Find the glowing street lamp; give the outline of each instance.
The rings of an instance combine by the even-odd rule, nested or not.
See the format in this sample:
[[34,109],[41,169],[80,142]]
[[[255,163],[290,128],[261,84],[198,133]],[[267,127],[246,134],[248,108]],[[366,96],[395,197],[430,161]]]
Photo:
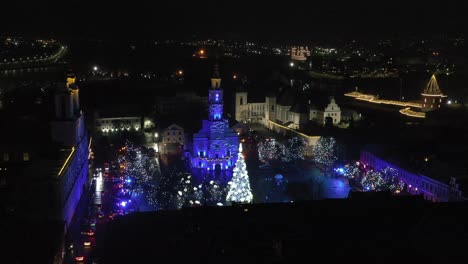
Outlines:
[[178,73],[178,75],[183,75],[183,71],[181,70],[179,70]]
[[98,66],[93,66],[93,71],[97,71],[98,70]]
[[290,67],[294,67],[294,63],[292,62],[290,62]]

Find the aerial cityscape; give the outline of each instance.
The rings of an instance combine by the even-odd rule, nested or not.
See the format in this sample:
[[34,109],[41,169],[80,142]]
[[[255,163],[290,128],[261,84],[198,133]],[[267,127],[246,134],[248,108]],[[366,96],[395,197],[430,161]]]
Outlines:
[[26,1],[18,1],[2,16],[0,32],[0,232],[3,242],[0,263],[149,263],[188,262],[337,263],[342,261],[368,263],[467,263],[468,225],[468,67],[465,4],[436,2],[423,5],[399,1],[379,7],[365,3],[298,3],[267,6],[259,3],[235,3],[229,8],[218,3],[128,3],[126,7],[108,3],[71,2],[60,5],[33,3],[24,8]]

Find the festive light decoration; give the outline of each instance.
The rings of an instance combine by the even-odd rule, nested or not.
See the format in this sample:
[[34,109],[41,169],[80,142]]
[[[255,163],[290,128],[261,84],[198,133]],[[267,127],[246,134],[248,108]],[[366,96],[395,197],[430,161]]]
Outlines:
[[214,77],[211,80],[212,87],[208,92],[208,119],[203,121],[201,130],[197,133],[194,134],[194,139],[192,151],[190,158],[192,167],[200,169],[215,171],[221,170],[228,171],[232,168],[236,158],[230,155],[235,152],[238,140],[237,134],[229,128],[228,120],[223,118],[223,91],[220,86],[221,79],[217,70],[215,69]]
[[336,172],[348,178],[354,178],[359,176],[360,171],[358,165],[354,164],[348,164],[343,167],[337,168],[335,168],[335,172]]
[[212,180],[208,182],[210,183],[204,185],[206,189],[206,195],[203,200],[204,200],[205,204],[210,205],[215,205],[222,206],[224,205],[227,189],[226,185],[223,187],[219,181],[214,181]]
[[273,160],[277,160],[279,157],[279,150],[277,146],[274,141],[267,141],[263,142],[258,143],[258,150],[259,160],[263,163],[267,164],[271,162]]
[[335,154],[336,150],[336,142],[334,138],[332,137],[321,137],[313,148],[313,161],[319,166],[326,171],[330,169],[333,165],[337,158]]
[[251,193],[249,178],[245,163],[244,158],[242,154],[242,142],[239,146],[238,158],[235,167],[233,171],[233,175],[232,180],[228,183],[229,189],[226,199],[227,202],[231,202],[248,203],[252,202],[253,198],[252,191]]
[[418,103],[410,102],[405,102],[393,100],[388,100],[380,99],[379,100],[377,96],[370,94],[364,94],[356,91],[352,91],[354,92],[347,93],[343,95],[350,97],[353,97],[358,100],[365,101],[378,104],[383,104],[399,106],[407,107],[422,108],[422,104]]
[[369,170],[363,177],[361,181],[361,183],[363,186],[365,191],[382,191],[390,189],[386,181],[382,178],[382,174],[380,172],[372,171],[374,170]]
[[124,147],[119,152],[118,162],[119,162],[120,173],[125,177],[126,186],[128,189],[124,192],[136,196],[141,196],[146,200],[148,204],[157,208],[157,205],[155,191],[157,190],[155,186],[155,176],[158,168],[156,162],[153,158],[149,158],[140,148],[136,148],[131,142],[127,141]]
[[302,138],[297,137],[293,137],[293,138],[288,139],[288,144],[282,148],[282,160],[285,162],[300,160],[304,160],[304,152],[307,145],[307,142]]
[[397,170],[393,168],[389,167],[384,168],[386,169],[381,170],[381,173],[383,178],[387,183],[389,190],[393,192],[394,193],[398,193],[402,192],[404,187],[404,183],[399,179],[399,174]]

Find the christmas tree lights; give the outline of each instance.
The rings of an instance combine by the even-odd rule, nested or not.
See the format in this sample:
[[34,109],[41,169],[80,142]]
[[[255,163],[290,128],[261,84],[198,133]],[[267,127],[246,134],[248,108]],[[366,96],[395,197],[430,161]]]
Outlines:
[[371,170],[369,170],[363,177],[361,181],[361,183],[363,186],[365,191],[381,191],[388,190],[389,188],[388,184],[383,178],[381,173]]
[[331,168],[337,159],[335,152],[336,152],[336,142],[334,138],[332,137],[321,137],[313,148],[313,161],[319,166],[326,171]]
[[226,199],[227,203],[228,202],[249,203],[253,201],[253,196],[251,191],[248,173],[246,167],[246,166],[242,152],[242,143],[239,147],[238,157],[235,168],[234,167],[232,180],[228,183],[229,187],[228,193]]
[[278,148],[276,145],[274,141],[265,141],[267,142],[262,142],[258,144],[258,150],[259,160],[263,163],[268,164],[273,160],[277,160],[279,157],[279,153]]

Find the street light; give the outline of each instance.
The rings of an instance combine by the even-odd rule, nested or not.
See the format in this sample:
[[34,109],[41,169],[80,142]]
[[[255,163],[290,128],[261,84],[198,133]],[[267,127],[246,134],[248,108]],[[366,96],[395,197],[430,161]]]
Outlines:
[[98,66],[94,66],[93,69],[95,71],[99,70],[98,69]]
[[290,67],[294,67],[294,63],[292,62],[290,62]]

